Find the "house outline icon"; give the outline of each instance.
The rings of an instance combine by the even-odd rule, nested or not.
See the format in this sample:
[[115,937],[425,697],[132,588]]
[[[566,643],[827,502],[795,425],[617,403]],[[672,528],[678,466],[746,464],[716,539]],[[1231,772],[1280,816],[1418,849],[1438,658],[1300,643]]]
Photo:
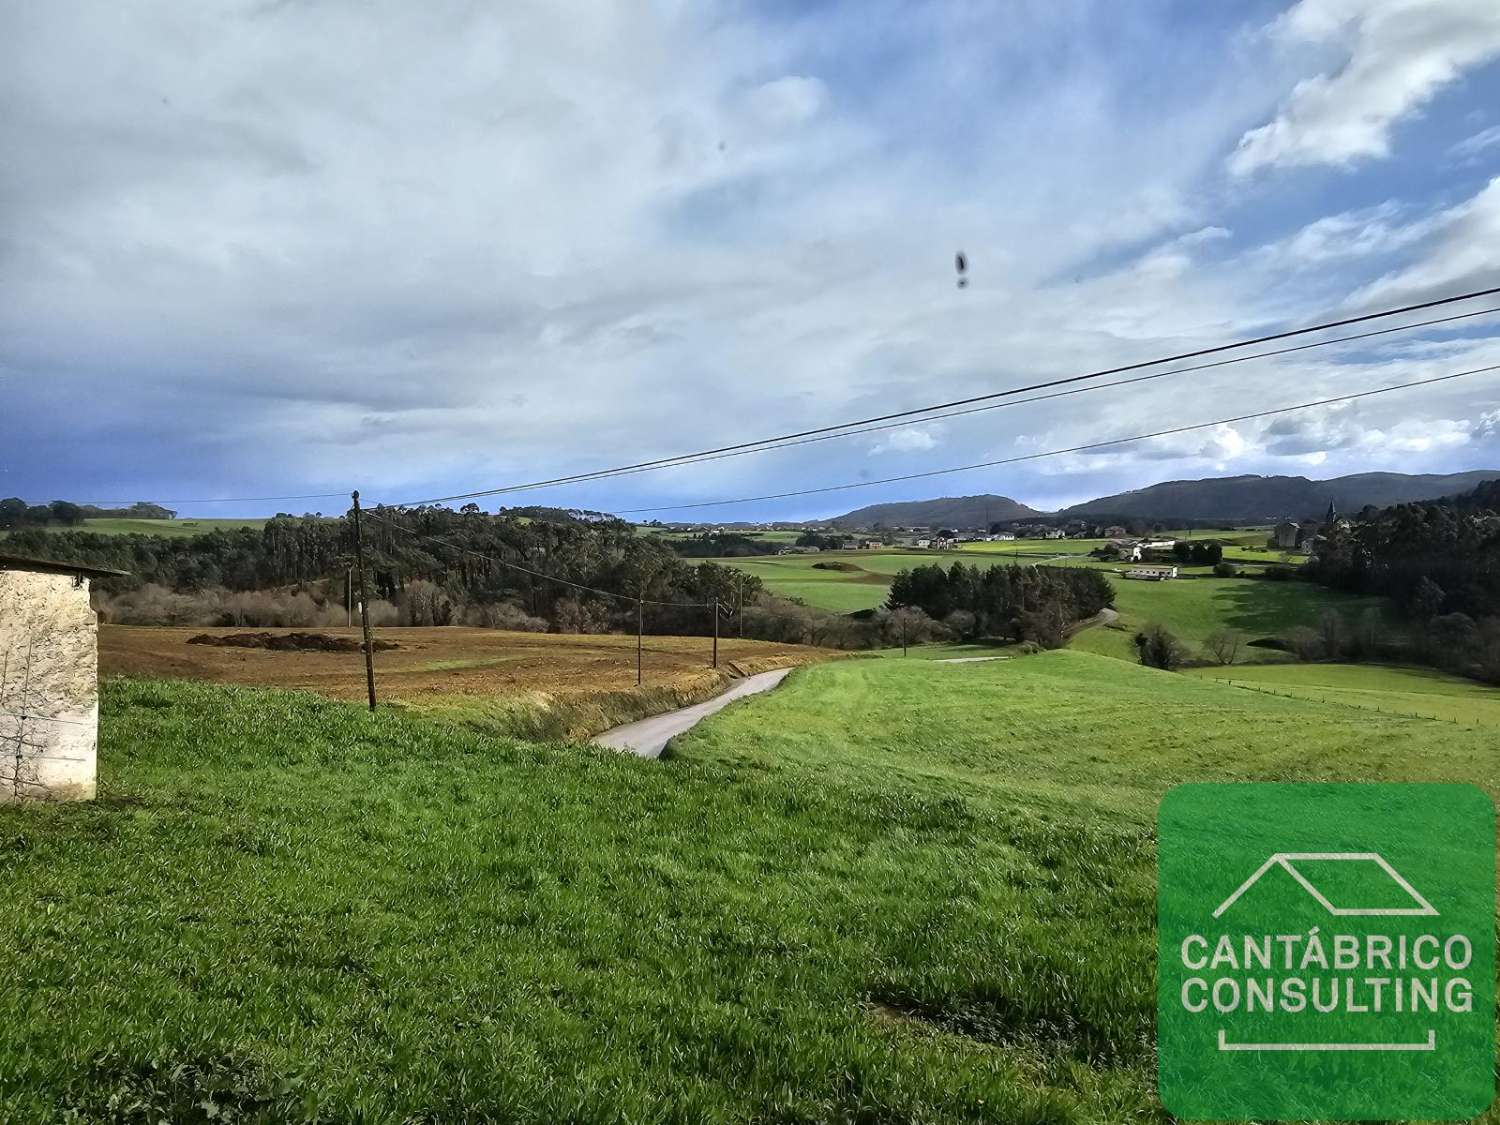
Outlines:
[[[1273,867],[1281,867],[1316,901],[1331,915],[1343,917],[1364,916],[1408,917],[1417,916],[1436,916],[1440,913],[1378,852],[1278,852],[1273,854],[1227,898],[1213,911],[1213,918],[1219,918]],[[1377,908],[1337,907],[1301,872],[1294,865],[1294,861],[1372,862],[1378,865],[1390,879],[1399,885],[1417,905],[1410,907],[1383,907]]]

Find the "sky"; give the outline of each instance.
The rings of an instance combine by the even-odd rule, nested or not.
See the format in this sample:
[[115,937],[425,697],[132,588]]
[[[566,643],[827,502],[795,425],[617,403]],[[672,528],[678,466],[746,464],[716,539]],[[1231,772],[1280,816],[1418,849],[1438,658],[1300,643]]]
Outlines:
[[[391,504],[550,478],[919,407],[1500,283],[1500,5],[1491,0],[1300,0],[1288,2],[721,2],[230,0],[0,0],[0,496],[102,502],[153,500],[199,517],[344,510],[348,490]],[[689,509],[680,505],[860,482],[1064,448],[1500,364],[1500,314],[1417,331],[708,464],[482,500],[635,512],[640,519],[799,519],[889,500],[996,492],[1044,509],[1170,479],[1253,473],[1306,475],[1500,468],[1500,371],[1329,407],[990,469],[783,500]],[[956,285],[955,252],[967,256],[969,285]]]

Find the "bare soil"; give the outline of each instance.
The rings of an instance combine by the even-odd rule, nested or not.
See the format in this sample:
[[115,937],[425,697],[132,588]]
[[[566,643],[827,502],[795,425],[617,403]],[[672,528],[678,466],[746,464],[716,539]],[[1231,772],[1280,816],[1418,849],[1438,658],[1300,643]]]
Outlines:
[[[396,640],[397,649],[376,653],[377,680],[384,698],[418,700],[433,696],[491,696],[540,692],[553,696],[628,691],[635,689],[635,637],[623,635],[553,635],[455,627],[382,629],[381,637]],[[103,625],[100,629],[100,674],[152,678],[174,678],[306,689],[334,698],[359,700],[366,692],[358,629],[331,628],[323,634],[352,644],[348,651],[222,646],[217,641],[245,630]],[[710,668],[711,640],[706,637],[651,636],[644,639],[645,685],[692,692],[721,682],[723,670],[742,675],[825,659],[838,654],[814,647],[724,638],[719,641],[720,674]],[[272,638],[298,632],[289,628],[264,630]],[[192,642],[201,635],[216,639],[212,643]]]

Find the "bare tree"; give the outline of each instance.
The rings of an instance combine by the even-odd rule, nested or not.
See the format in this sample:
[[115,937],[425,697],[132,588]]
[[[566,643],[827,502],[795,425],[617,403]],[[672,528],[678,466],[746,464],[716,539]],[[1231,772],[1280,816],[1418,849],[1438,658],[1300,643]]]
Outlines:
[[1222,665],[1228,666],[1233,664],[1243,643],[1243,634],[1233,629],[1223,629],[1211,633],[1205,640],[1205,648],[1212,658]]
[[1323,653],[1326,659],[1337,660],[1346,648],[1347,631],[1343,617],[1336,610],[1328,609],[1321,616],[1319,622],[1319,632],[1322,643]]

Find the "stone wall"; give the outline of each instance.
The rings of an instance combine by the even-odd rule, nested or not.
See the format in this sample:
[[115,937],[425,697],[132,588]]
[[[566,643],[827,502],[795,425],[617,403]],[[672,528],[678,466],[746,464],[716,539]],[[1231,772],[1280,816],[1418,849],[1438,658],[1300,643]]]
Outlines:
[[90,606],[88,580],[70,575],[0,569],[0,803],[27,799],[86,800],[95,797],[98,698],[97,677],[97,618]]

